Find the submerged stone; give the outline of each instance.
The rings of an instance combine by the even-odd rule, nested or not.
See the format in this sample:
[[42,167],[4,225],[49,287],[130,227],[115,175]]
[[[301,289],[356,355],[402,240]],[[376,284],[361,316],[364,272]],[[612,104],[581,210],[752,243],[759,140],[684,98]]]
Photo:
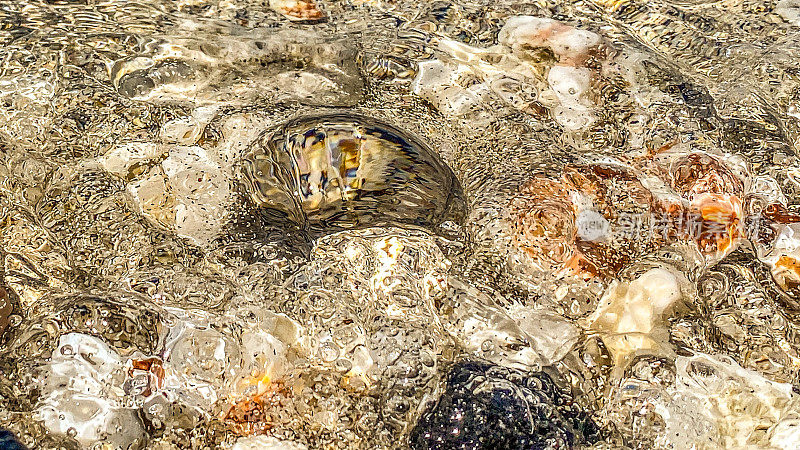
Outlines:
[[[309,105],[352,106],[362,97],[364,84],[358,69],[356,47],[345,38],[327,36],[308,30],[287,29],[280,31],[255,31],[231,35],[227,33],[206,33],[204,38],[172,36],[158,41],[141,53],[114,61],[109,68],[112,83],[117,92],[124,97],[139,101],[160,102],[182,102],[189,99],[197,105],[247,105],[255,101],[284,102],[298,102]],[[270,6],[292,21],[309,23],[324,21],[326,15],[309,0],[271,0]],[[186,23],[202,34],[206,27],[193,23]]]
[[430,102],[436,109],[449,116],[476,116],[494,97],[516,110],[538,117],[543,110],[549,110],[552,118],[568,132],[587,131],[599,118],[598,109],[603,106],[591,92],[610,72],[607,67],[613,59],[609,57],[604,40],[601,36],[588,30],[578,29],[552,19],[530,16],[509,17],[497,36],[498,44],[490,47],[474,47],[446,37],[438,37],[439,59],[420,62],[418,73],[411,86],[412,92]]
[[614,359],[616,365],[622,365],[627,358],[639,352],[666,352],[668,337],[666,319],[686,295],[686,281],[681,275],[660,267],[651,269],[629,283],[613,281],[602,298],[599,307],[587,320],[590,329],[598,333]]
[[260,139],[254,149],[245,156],[242,169],[243,181],[252,201],[260,208],[268,210],[316,233],[393,224],[406,225],[434,229],[445,221],[461,221],[465,207],[462,190],[452,171],[436,152],[414,137],[378,120],[351,114],[336,113],[327,115],[299,118],[291,121]]
[[6,291],[4,287],[0,284],[0,338],[2,338],[4,333],[6,329],[10,324],[9,318],[13,310],[12,305],[9,299]]
[[304,450],[308,448],[304,445],[288,441],[280,440],[274,437],[261,435],[263,436],[250,436],[239,438],[233,446],[231,450]]
[[6,430],[0,429],[0,449],[5,450],[26,450],[27,448],[17,440],[15,436],[10,432]]
[[103,340],[90,335],[78,333],[69,333],[61,336],[57,347],[48,363],[40,367],[42,376],[41,397],[34,414],[51,434],[71,437],[87,448],[94,444],[108,445],[115,448],[141,449],[147,440],[146,432],[135,408],[128,407],[119,387],[123,373],[123,358]]
[[462,361],[453,368],[448,376],[444,393],[433,406],[422,415],[417,425],[411,432],[409,445],[413,449],[537,449],[570,448],[577,444],[589,444],[599,439],[600,431],[596,424],[565,394],[560,391],[549,376],[542,372],[525,372],[475,361]]
[[310,23],[322,22],[326,19],[326,15],[321,11],[313,0],[270,0],[269,4],[272,9],[288,19],[295,22]]

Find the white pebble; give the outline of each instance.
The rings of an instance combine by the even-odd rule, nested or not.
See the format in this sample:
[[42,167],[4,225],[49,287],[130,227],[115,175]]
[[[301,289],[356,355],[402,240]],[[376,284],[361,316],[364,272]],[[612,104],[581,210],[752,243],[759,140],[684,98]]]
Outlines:
[[565,58],[575,58],[587,54],[591,48],[600,44],[601,40],[600,36],[587,30],[570,28],[569,31],[565,31],[560,33],[556,33],[548,38],[547,42],[554,53]]
[[590,86],[591,78],[591,73],[588,68],[559,65],[555,65],[550,70],[548,74],[548,83],[562,103],[580,103],[583,96]]
[[432,60],[419,63],[417,75],[411,85],[411,91],[430,102],[445,115],[457,116],[465,114],[475,109],[482,102],[482,96],[486,91],[464,88],[457,84],[458,77],[467,69],[437,60]]
[[205,125],[192,117],[182,117],[170,121],[164,124],[160,130],[160,137],[165,143],[169,143],[185,145],[190,145],[196,143],[199,139]]
[[95,337],[78,333],[70,333],[61,336],[58,345],[49,363],[42,367],[44,378],[41,387],[41,399],[36,409],[36,416],[51,433],[72,436],[85,447],[101,443],[107,443],[119,448],[138,448],[144,444],[145,432],[135,410],[124,407],[122,388],[114,382],[122,379],[122,358],[103,341]]
[[788,22],[796,26],[800,26],[800,0],[780,0],[775,7],[775,12]]
[[579,131],[585,129],[592,124],[595,120],[594,114],[587,108],[579,104],[574,104],[570,105],[559,105],[552,109],[552,113],[555,120],[558,123],[568,131]]
[[664,321],[666,312],[675,305],[683,296],[679,279],[667,269],[656,268],[648,271],[635,280],[629,283],[616,282],[610,286],[602,298],[598,308],[589,319],[590,328],[601,334],[603,341],[619,363],[628,355],[637,351],[655,349],[658,343],[657,332],[665,329]]
[[243,437],[238,439],[231,450],[307,450],[306,446],[301,444],[288,441],[283,441],[271,436],[251,436],[247,437]]
[[134,142],[121,145],[110,150],[99,159],[100,165],[107,171],[113,174],[124,178],[135,164],[155,158],[160,155],[163,151],[159,146],[153,143],[145,142]]
[[502,44],[512,48],[522,44],[540,46],[544,44],[546,35],[559,23],[551,19],[532,16],[516,16],[508,19],[500,31],[498,37],[498,41]]

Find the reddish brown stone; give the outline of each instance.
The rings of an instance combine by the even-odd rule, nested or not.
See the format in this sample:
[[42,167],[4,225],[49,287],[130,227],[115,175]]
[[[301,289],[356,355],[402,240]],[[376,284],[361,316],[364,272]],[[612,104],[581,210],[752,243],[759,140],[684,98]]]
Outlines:
[[0,287],[0,338],[2,336],[9,325],[9,317],[11,314],[13,309],[6,290],[1,284]]
[[273,9],[290,20],[295,21],[310,22],[312,23],[326,20],[325,14],[321,11],[313,0],[271,0],[270,5]]

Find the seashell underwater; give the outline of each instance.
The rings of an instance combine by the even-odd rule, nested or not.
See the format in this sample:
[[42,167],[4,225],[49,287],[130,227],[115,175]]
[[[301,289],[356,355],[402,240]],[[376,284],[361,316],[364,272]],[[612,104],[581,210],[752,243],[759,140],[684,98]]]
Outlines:
[[435,229],[444,222],[461,222],[466,208],[462,190],[452,171],[439,155],[419,139],[388,124],[372,118],[346,113],[336,113],[328,115],[301,117],[288,122],[258,139],[253,149],[242,160],[242,180],[251,200],[257,207],[276,212],[313,233],[391,224]]

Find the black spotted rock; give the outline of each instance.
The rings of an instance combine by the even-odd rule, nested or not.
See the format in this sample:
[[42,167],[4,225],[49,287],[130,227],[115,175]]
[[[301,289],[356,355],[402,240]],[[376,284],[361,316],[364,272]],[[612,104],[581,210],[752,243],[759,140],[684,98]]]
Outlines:
[[15,436],[10,432],[6,430],[0,429],[0,450],[26,450],[27,448],[17,440]]
[[454,366],[447,377],[445,389],[440,398],[424,412],[410,435],[409,444],[412,449],[562,449],[595,442],[600,438],[600,430],[587,414],[566,394],[559,389],[548,375],[542,372],[524,372],[483,362],[463,361]]

